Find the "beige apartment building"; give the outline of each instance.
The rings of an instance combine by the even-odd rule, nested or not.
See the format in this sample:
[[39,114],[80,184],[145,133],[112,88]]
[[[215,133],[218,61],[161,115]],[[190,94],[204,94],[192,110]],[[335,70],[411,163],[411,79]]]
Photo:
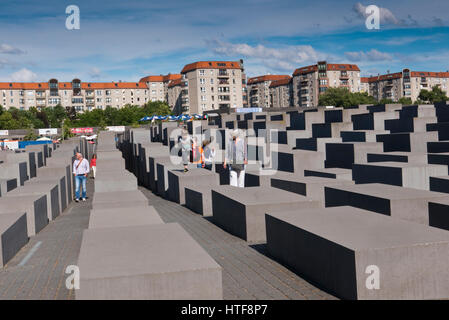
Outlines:
[[300,68],[294,71],[292,83],[293,93],[293,105],[297,107],[314,107],[318,106],[319,98],[320,94],[324,93],[330,87],[340,87],[347,88],[351,92],[359,92],[361,84],[360,77],[360,70],[357,65],[347,64],[329,64],[325,61],[321,61],[314,65]]
[[182,112],[182,99],[181,95],[182,87],[182,79],[175,79],[177,80],[172,80],[168,85],[168,100],[167,102],[171,109],[175,114],[181,114]]
[[394,102],[403,97],[410,98],[413,102],[417,100],[421,90],[430,90],[435,86],[440,87],[449,96],[449,72],[430,72],[412,71],[409,69],[403,69],[402,72],[376,76],[368,78],[369,88],[369,94],[371,95],[379,101],[383,99],[392,99]]
[[243,60],[239,61],[202,61],[189,64],[184,67],[181,72],[182,77],[181,84],[181,96],[182,112],[190,114],[201,114],[205,111],[222,109],[239,108],[243,107],[244,81],[244,75]]
[[271,82],[269,89],[271,100],[271,107],[276,108],[284,108],[292,106],[292,79],[289,75],[289,77],[284,79],[278,80]]
[[73,107],[79,112],[96,109],[103,109],[109,106],[111,107],[120,108],[128,104],[135,105],[144,105],[148,100],[148,89],[145,83],[127,82],[107,82],[103,83],[83,82],[79,79],[75,79],[71,82],[59,82],[55,79],[52,79],[48,82],[30,83],[4,82],[0,84],[0,104],[6,108],[15,107],[22,110],[27,110],[32,107],[40,108],[47,107],[53,107],[59,104],[66,108]]
[[146,84],[148,88],[149,97],[149,101],[159,101],[168,102],[168,87],[169,83],[173,80],[181,79],[181,74],[166,74],[168,75],[148,76],[143,78],[138,81]]
[[370,93],[369,81],[369,77],[361,77],[360,80],[360,92],[363,93]]
[[249,78],[247,84],[248,92],[249,106],[254,107],[265,108],[269,108],[271,105],[270,90],[270,86],[273,81],[290,78],[290,75],[265,75],[256,77]]

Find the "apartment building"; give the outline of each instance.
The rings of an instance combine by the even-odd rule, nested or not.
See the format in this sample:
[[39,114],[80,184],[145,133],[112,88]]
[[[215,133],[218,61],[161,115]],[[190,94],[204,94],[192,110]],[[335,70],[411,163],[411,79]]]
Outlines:
[[291,77],[288,75],[265,75],[256,77],[249,78],[247,83],[249,103],[250,107],[268,108],[271,106],[270,89],[270,84],[274,81],[285,79],[289,79]]
[[360,92],[363,93],[370,93],[369,84],[369,77],[361,77],[360,80]]
[[33,83],[26,83],[8,82],[0,83],[0,104],[6,108],[15,107],[22,110],[27,110],[32,107],[40,108],[47,107],[53,107],[59,104],[66,108],[73,107],[79,112],[96,109],[102,109],[108,107],[120,108],[128,104],[135,105],[144,105],[148,100],[148,89],[145,83],[127,82],[106,82],[102,83],[84,82],[76,78],[70,82],[60,82],[56,79],[52,79],[47,82]]
[[168,85],[168,104],[173,112],[176,114],[181,114],[182,112],[182,98],[181,94],[182,88],[182,79],[175,79],[177,80],[172,80]]
[[378,100],[389,99],[396,101],[402,97],[409,98],[413,101],[417,100],[421,90],[430,90],[435,86],[440,87],[449,96],[449,72],[430,72],[412,71],[408,68],[403,70],[400,72],[376,76],[368,78],[369,88],[369,93]]
[[142,82],[146,84],[148,88],[149,97],[149,101],[159,101],[168,102],[168,86],[171,81],[181,79],[181,74],[168,74],[166,75],[161,75],[155,76],[151,75],[140,79],[139,82]]
[[299,107],[314,107],[318,106],[319,98],[320,94],[324,93],[330,87],[339,87],[348,88],[349,91],[354,92],[359,92],[361,84],[360,77],[360,70],[357,65],[347,64],[331,64],[324,61],[320,61],[315,65],[307,66],[294,70],[292,83],[293,91],[293,105]]
[[273,81],[271,83],[269,89],[271,101],[271,107],[276,108],[284,108],[292,106],[292,99],[293,95],[292,86],[292,77],[288,76],[290,77],[284,79]]
[[189,64],[184,67],[181,72],[182,77],[181,84],[181,97],[182,109],[184,113],[192,114],[197,113],[202,114],[204,111],[213,110],[235,108],[243,107],[244,79],[243,59],[239,61],[202,61]]

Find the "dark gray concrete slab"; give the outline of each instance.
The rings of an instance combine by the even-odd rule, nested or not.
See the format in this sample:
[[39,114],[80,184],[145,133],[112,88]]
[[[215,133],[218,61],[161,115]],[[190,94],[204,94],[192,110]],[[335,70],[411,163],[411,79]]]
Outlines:
[[174,169],[168,170],[168,196],[169,200],[176,202],[180,204],[186,204],[184,188],[197,185],[208,186],[211,188],[219,185],[219,176],[217,173],[201,168],[191,168],[188,172],[184,172],[183,169]]
[[398,162],[376,162],[378,163],[360,164],[354,164],[352,172],[353,174],[353,179],[356,184],[379,183],[425,190],[429,190],[429,176],[443,176],[447,174],[447,167],[442,165],[427,165],[413,164]]
[[345,206],[351,206],[371,211],[396,218],[410,221],[422,224],[429,225],[428,202],[447,198],[447,194],[442,193],[401,187],[382,184],[361,184],[363,185],[325,187],[325,201],[326,207]]
[[213,222],[224,230],[249,242],[256,243],[265,243],[266,237],[264,215],[267,211],[285,210],[297,208],[319,208],[321,204],[317,201],[312,201],[300,195],[274,188],[268,187],[262,187],[240,188],[229,186],[220,186],[212,188],[212,200]]
[[44,195],[24,195],[16,197],[4,197],[0,198],[0,213],[22,212],[26,212],[27,224],[27,230],[29,236],[33,236],[45,227],[48,223],[47,197]]
[[[146,206],[139,205],[135,206],[132,206],[120,208],[100,209],[94,209],[90,211],[89,229],[110,228],[147,225],[158,224],[162,224],[164,223],[153,206]],[[95,207],[101,208],[101,204]]]
[[428,206],[429,214],[429,224],[430,226],[442,229],[449,231],[449,198],[443,199],[433,200],[429,202],[429,208]]
[[277,176],[271,177],[270,182],[270,186],[272,187],[302,195],[306,197],[311,200],[319,201],[324,208],[325,199],[324,194],[324,188],[328,186],[353,185],[355,183],[352,181],[339,180],[328,178],[316,177],[312,176],[308,177],[303,177],[289,176],[283,175],[285,176]]
[[133,190],[129,191],[103,192],[95,192],[92,203],[92,209],[104,209],[123,208],[135,206],[147,206],[148,202],[147,198],[143,195],[141,191],[137,190]]
[[[372,213],[352,207],[294,210],[266,214],[268,252],[303,276],[304,275],[344,299],[448,299],[449,293],[449,232]],[[379,289],[371,289],[367,285],[370,280],[370,266],[374,266],[379,272]]]
[[15,178],[11,178],[7,179],[0,179],[0,197],[6,195],[6,193],[17,188],[17,179]]
[[158,224],[154,225],[97,229],[89,229],[84,231],[78,264],[82,272],[80,276],[80,289],[76,291],[76,299],[82,299],[186,299],[190,300],[205,299],[222,299],[223,295],[222,282],[222,269],[194,239],[178,224]]
[[4,213],[0,214],[0,268],[7,264],[15,255],[29,240],[28,236],[27,227],[26,213],[16,212],[18,213]]
[[51,221],[57,218],[61,213],[61,207],[59,191],[59,184],[56,182],[45,182],[41,181],[36,183],[31,184],[27,184],[8,193],[6,197],[20,197],[24,195],[45,195],[47,200],[47,215],[49,220]]

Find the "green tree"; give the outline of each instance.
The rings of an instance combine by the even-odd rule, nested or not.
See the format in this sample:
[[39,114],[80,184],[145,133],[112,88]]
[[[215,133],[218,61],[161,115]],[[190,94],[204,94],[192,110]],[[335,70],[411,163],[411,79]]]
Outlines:
[[28,133],[23,137],[23,140],[28,141],[33,141],[37,139],[38,139],[39,136],[35,133],[33,129],[28,129]]
[[8,111],[4,111],[0,116],[0,129],[10,130],[19,129],[20,129],[20,125],[18,121],[17,120],[13,118],[12,114]]
[[445,101],[448,101],[449,99],[446,94],[446,92],[442,90],[439,86],[434,86],[431,91],[423,89],[420,92],[418,99],[424,102],[424,103],[428,103],[432,104]]
[[411,98],[405,97],[401,97],[398,101],[399,104],[406,105],[412,105],[413,103]]
[[370,96],[366,93],[352,93],[346,88],[328,88],[326,92],[320,95],[319,104],[321,106],[328,106],[343,107],[345,108],[361,104],[376,104],[377,102],[374,97]]

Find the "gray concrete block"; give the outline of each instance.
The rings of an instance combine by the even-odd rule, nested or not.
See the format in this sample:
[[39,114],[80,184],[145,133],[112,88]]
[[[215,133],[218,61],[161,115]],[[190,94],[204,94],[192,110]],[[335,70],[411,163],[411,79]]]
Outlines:
[[324,168],[322,169],[304,170],[304,176],[312,176],[328,178],[340,180],[352,181],[352,170],[348,169],[340,168]]
[[95,193],[111,192],[122,191],[130,191],[137,190],[137,182],[135,176],[125,171],[118,172],[113,173],[115,174],[108,173],[103,174],[99,172],[98,176],[95,179]]
[[5,162],[0,164],[0,179],[17,179],[19,185],[23,185],[25,181],[29,180],[27,165],[27,162],[12,163],[10,162]]
[[190,235],[177,224],[156,224],[154,225],[117,228],[89,229],[84,231],[78,263],[80,270],[80,289],[75,291],[76,299],[140,299],[157,300],[184,299],[189,300],[222,299],[222,269]]
[[49,179],[62,179],[62,177],[65,177],[66,187],[67,201],[67,205],[72,202],[74,197],[75,187],[75,180],[73,176],[72,171],[71,165],[62,165],[59,167],[53,167],[49,168],[47,167],[39,168],[37,171],[37,178],[43,181]]
[[116,149],[117,150],[111,151],[97,151],[96,155],[97,154],[98,163],[99,165],[101,161],[106,160],[124,160],[120,151]]
[[41,230],[48,224],[48,220],[47,199],[46,195],[22,195],[24,196],[12,197],[4,197],[0,198],[0,213],[22,212],[26,212],[27,224],[27,230],[29,236],[33,236]]
[[[352,207],[294,210],[266,214],[267,236],[267,249],[271,255],[300,274],[317,283],[331,292],[344,299],[448,299],[449,292],[449,232],[372,213]],[[379,271],[379,289],[370,289],[366,284],[371,281],[369,266],[376,266]]]
[[449,176],[441,176],[439,177],[430,177],[429,180],[429,185],[430,191],[434,191],[438,192],[449,193]]
[[412,164],[427,164],[428,158],[427,153],[422,153],[400,152],[386,152],[382,153],[367,153],[367,159],[368,163],[375,162],[404,162]]
[[[89,229],[107,228],[111,228],[131,226],[149,225],[156,224],[162,224],[164,223],[153,206],[143,206],[133,206],[120,208],[100,209],[94,209],[90,211]],[[101,208],[103,206],[99,205],[95,207]]]
[[184,172],[183,169],[176,169],[168,170],[168,196],[169,200],[176,202],[180,204],[185,204],[185,195],[184,188],[197,185],[207,186],[211,187],[219,185],[219,176],[217,173],[201,168],[191,168],[188,172]]
[[93,209],[102,209],[123,208],[135,206],[148,206],[149,201],[148,198],[143,195],[141,191],[137,190],[132,190],[130,191],[101,192],[95,192],[93,197],[92,206]]
[[0,179],[0,197],[6,195],[6,193],[17,188],[17,179],[15,178],[12,178],[8,179]]
[[333,186],[325,188],[325,193],[326,207],[347,206],[347,205],[367,210],[397,218],[423,224],[429,225],[428,202],[447,198],[447,194],[436,192],[420,190],[382,184],[361,184],[363,185],[343,186]]
[[61,208],[59,192],[59,184],[56,182],[43,182],[41,181],[36,183],[30,184],[26,184],[22,187],[16,189],[8,193],[6,197],[20,197],[24,195],[37,195],[35,196],[45,195],[47,202],[47,215],[49,220],[51,221],[55,219],[59,216],[61,212]]
[[18,251],[29,241],[27,227],[26,213],[16,212],[18,213],[0,213],[0,268],[7,264],[9,260],[13,258]]
[[287,210],[301,207],[304,208],[319,208],[321,204],[317,201],[312,201],[300,195],[274,188],[266,187],[239,188],[230,186],[220,186],[212,188],[212,200],[213,222],[226,231],[247,241],[255,243],[265,242],[266,238],[264,214],[268,211]]
[[172,164],[168,159],[167,161],[159,162],[156,163],[156,193],[161,196],[165,198],[169,197],[168,196],[168,190],[169,186],[168,177],[168,170],[176,170],[184,167],[181,165],[176,165]]
[[353,164],[353,179],[356,184],[373,183],[380,183],[418,189],[425,190],[429,190],[429,176],[443,176],[447,174],[447,167],[442,165],[429,165],[411,164],[399,162],[376,162],[378,163],[360,164]]
[[58,184],[59,188],[59,200],[61,212],[62,212],[67,208],[68,202],[68,198],[66,176],[56,176],[54,177],[40,177],[29,181],[24,185],[34,184],[38,184],[42,182],[54,182]]
[[293,172],[297,174],[303,175],[305,169],[324,168],[325,153],[321,152],[318,152],[302,150],[289,150],[285,147],[281,145],[277,145],[277,149],[273,150],[273,145],[272,148],[272,164],[271,168],[281,171],[289,172]]
[[370,153],[382,152],[383,151],[381,143],[355,142],[349,143],[326,143],[326,155],[325,166],[328,168],[338,168],[351,169],[354,163],[367,163],[367,154]]
[[352,181],[339,180],[328,178],[310,176],[308,177],[285,176],[282,177],[278,176],[271,177],[270,182],[271,180],[270,186],[272,187],[302,195],[311,200],[319,201],[324,208],[325,199],[324,195],[324,188],[328,186],[353,185],[355,183]]
[[439,199],[434,202],[433,200],[429,202],[429,208],[428,206],[429,214],[429,224],[430,226],[446,230],[449,230],[449,199],[447,198],[445,199]]
[[197,213],[198,213],[204,216],[212,216],[212,203],[211,188],[208,186],[195,185],[193,186],[185,187],[185,203],[186,207]]

